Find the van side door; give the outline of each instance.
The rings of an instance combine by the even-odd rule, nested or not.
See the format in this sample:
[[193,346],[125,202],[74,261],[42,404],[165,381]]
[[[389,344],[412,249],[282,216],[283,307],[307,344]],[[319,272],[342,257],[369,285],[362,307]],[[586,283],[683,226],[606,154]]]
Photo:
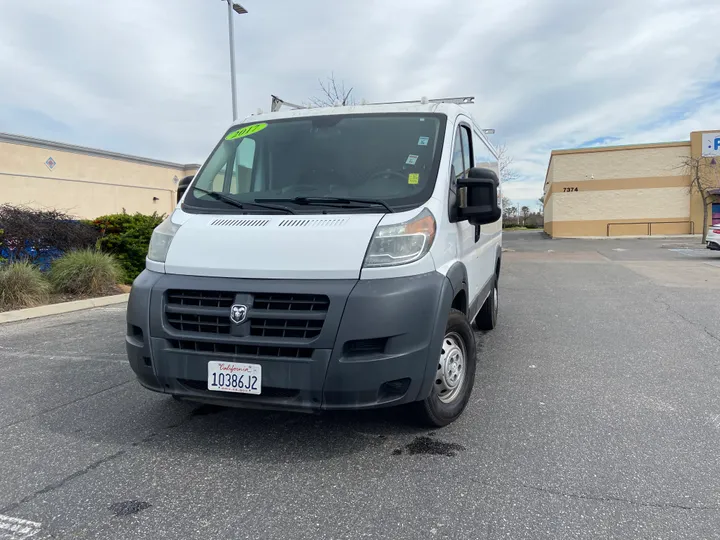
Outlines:
[[[497,252],[501,245],[502,221],[498,220],[497,222],[484,225],[480,228],[480,237],[476,247],[479,252],[479,257],[482,261],[483,282],[478,285],[482,288],[485,284],[487,279],[491,278],[495,271]],[[472,145],[473,167],[477,167],[491,169],[499,176],[499,163],[497,158],[477,131],[473,130]],[[500,186],[498,186],[498,205],[501,206],[502,195]]]
[[[481,279],[479,253],[477,249],[477,244],[480,237],[479,227],[472,226],[467,220],[456,222],[458,243],[457,248],[458,258],[465,266],[467,273],[468,306],[473,305],[473,301],[477,296],[484,281]],[[452,185],[451,190],[455,191],[457,179],[466,178],[472,163],[472,131],[469,124],[461,120],[456,127],[452,152],[451,181]],[[471,317],[475,313],[469,313]]]

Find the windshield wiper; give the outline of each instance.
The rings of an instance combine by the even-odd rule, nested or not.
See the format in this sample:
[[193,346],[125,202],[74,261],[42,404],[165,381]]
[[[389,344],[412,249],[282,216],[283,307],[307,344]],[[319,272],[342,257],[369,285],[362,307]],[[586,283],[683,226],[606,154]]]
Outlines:
[[212,197],[213,198],[221,201],[240,209],[245,209],[245,205],[248,205],[273,210],[282,211],[291,214],[296,214],[293,210],[287,207],[261,204],[254,202],[242,202],[222,193],[212,191],[197,187],[193,187],[189,189],[197,190]]
[[294,198],[269,198],[255,199],[259,202],[292,202],[301,205],[313,205],[317,204],[322,205],[346,205],[356,203],[368,206],[374,205],[381,206],[390,213],[394,213],[394,210],[385,202],[379,199],[352,198],[342,197],[296,197]]

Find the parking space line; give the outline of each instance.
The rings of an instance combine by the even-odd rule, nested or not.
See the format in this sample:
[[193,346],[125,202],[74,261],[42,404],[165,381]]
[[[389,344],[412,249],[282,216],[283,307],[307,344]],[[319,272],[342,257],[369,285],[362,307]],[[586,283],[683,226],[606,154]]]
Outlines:
[[24,540],[36,535],[41,530],[41,523],[31,521],[0,514],[0,540]]

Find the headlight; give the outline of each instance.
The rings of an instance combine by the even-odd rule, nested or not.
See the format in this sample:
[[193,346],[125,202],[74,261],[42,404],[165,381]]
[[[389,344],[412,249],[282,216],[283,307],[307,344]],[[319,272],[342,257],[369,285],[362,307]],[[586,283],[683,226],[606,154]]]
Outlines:
[[428,253],[434,240],[436,231],[436,224],[433,214],[425,207],[416,217],[404,223],[378,226],[375,231],[367,252],[363,266],[367,268],[404,265],[418,260]]
[[166,259],[171,242],[180,226],[173,224],[169,216],[153,231],[150,242],[147,258],[153,261],[164,263]]

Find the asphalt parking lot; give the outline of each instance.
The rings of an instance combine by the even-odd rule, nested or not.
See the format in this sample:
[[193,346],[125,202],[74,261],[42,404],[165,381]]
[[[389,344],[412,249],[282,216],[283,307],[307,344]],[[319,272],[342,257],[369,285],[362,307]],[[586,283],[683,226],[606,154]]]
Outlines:
[[720,518],[720,255],[681,240],[549,240],[536,233],[506,233],[499,328],[488,334],[478,333],[479,364],[474,395],[464,417],[445,429],[430,431],[415,428],[399,410],[317,416],[223,409],[180,403],[139,387],[124,357],[124,305],[0,326],[0,539],[36,538],[131,539],[184,538],[394,539],[555,538],[718,538]]

